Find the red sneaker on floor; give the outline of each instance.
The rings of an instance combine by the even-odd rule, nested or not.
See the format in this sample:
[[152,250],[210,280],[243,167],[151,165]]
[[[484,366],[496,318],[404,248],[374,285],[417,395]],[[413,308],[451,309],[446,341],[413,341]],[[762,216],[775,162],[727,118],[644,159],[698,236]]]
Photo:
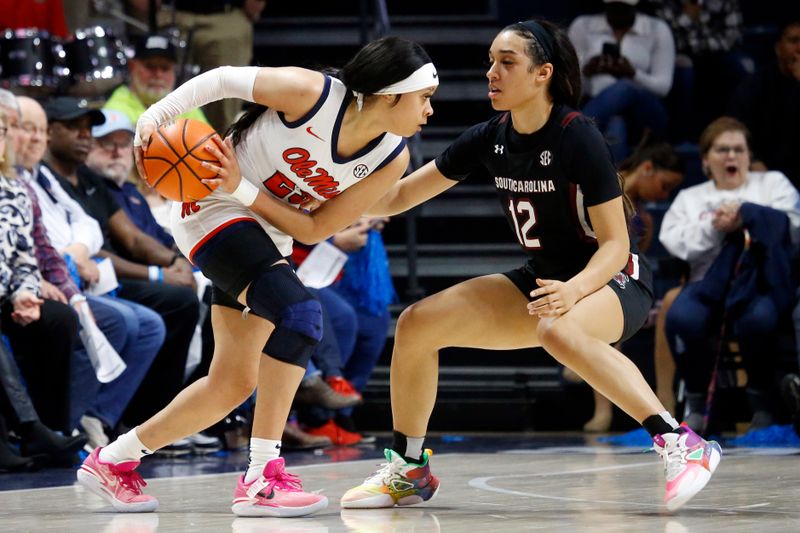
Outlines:
[[361,442],[362,436],[358,433],[351,432],[347,431],[338,425],[331,419],[322,426],[314,428],[308,428],[305,432],[312,435],[323,436],[327,436],[334,445],[342,446],[353,445]]
[[357,398],[359,402],[363,401],[362,395],[354,388],[353,384],[346,379],[340,376],[329,376],[325,381],[337,393],[348,397]]

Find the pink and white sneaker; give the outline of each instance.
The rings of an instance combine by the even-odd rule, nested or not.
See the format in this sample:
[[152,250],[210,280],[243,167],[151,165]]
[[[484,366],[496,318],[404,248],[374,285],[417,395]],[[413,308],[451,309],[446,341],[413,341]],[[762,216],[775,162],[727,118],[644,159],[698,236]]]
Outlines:
[[291,517],[307,515],[327,507],[328,501],[326,497],[318,494],[304,492],[299,477],[286,473],[284,458],[280,457],[270,461],[265,465],[262,475],[251,483],[246,484],[244,474],[240,477],[235,491],[232,509],[233,513],[242,517]]
[[653,438],[655,444],[654,448],[662,457],[664,461],[666,478],[666,489],[664,501],[668,510],[675,511],[686,503],[705,487],[718,465],[721,457],[721,448],[717,442],[704,440],[685,424],[681,424],[680,428],[674,432],[657,435]]
[[141,488],[147,485],[140,475],[134,470],[140,463],[139,461],[129,461],[115,464],[101,461],[99,457],[100,447],[98,447],[85,459],[77,473],[77,481],[91,492],[99,496],[108,502],[119,512],[135,513],[154,512],[158,506],[158,500],[154,497],[143,493]]

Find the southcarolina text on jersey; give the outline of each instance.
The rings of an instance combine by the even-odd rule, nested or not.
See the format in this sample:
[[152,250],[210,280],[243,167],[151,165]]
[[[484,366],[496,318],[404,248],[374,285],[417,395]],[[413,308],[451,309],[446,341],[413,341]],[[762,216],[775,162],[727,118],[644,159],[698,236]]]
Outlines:
[[509,190],[516,193],[530,193],[551,192],[556,190],[552,180],[525,180],[523,181],[510,178],[500,177],[495,177],[496,188],[501,189]]

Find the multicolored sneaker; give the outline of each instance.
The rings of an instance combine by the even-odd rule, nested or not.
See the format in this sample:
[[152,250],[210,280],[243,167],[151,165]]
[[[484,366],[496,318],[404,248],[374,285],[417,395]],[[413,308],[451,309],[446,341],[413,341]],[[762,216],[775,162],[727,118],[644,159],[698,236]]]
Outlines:
[[423,452],[421,464],[406,462],[401,455],[390,449],[385,449],[384,454],[387,460],[378,471],[365,480],[363,484],[347,491],[342,498],[340,503],[342,508],[388,508],[396,505],[401,506],[414,505],[432,499],[439,490],[439,479],[431,474],[430,470],[429,461],[432,451],[427,449]]
[[140,475],[133,470],[141,463],[137,461],[129,461],[115,464],[102,462],[99,457],[100,448],[98,447],[85,459],[77,473],[77,481],[90,491],[110,503],[117,511],[135,513],[156,511],[159,502],[152,496],[144,494],[141,489],[147,485]]
[[284,459],[280,457],[270,461],[265,465],[262,475],[250,483],[245,483],[243,474],[239,479],[234,495],[232,510],[237,516],[248,517],[290,517],[307,515],[327,507],[328,501],[326,497],[318,494],[304,492],[299,477],[286,473]]
[[717,442],[704,440],[685,424],[681,424],[680,428],[674,432],[657,435],[653,438],[655,444],[654,448],[662,457],[664,461],[666,478],[666,490],[664,500],[668,510],[673,511],[681,507],[699,492],[707,484],[718,465],[721,457],[721,448]]

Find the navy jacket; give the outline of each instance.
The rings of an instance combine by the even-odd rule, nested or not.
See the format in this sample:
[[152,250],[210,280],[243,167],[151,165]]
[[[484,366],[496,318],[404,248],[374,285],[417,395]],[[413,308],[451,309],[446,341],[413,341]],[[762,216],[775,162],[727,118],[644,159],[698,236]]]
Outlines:
[[[792,246],[790,236],[788,216],[783,212],[772,208],[751,203],[743,203],[740,208],[743,226],[750,233],[751,243],[748,250],[744,250],[744,240],[742,231],[731,235],[703,279],[697,282],[700,297],[709,302],[724,303],[726,310],[735,312],[743,310],[756,294],[768,294],[781,314],[793,305],[795,297],[795,283],[791,273],[791,262]],[[737,261],[742,261],[736,273]]]

